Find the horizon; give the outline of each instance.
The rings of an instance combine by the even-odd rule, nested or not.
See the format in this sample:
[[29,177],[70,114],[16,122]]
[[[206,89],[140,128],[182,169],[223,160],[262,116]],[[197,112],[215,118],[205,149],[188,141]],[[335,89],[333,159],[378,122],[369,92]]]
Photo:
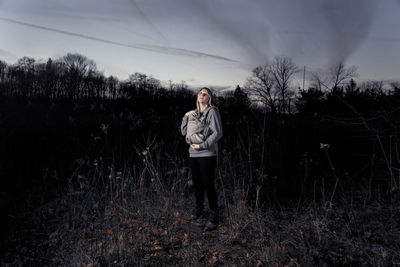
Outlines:
[[0,35],[10,37],[4,39],[0,47],[0,58],[11,65],[24,56],[38,60],[57,59],[68,53],[79,53],[96,62],[97,69],[106,76],[113,76],[122,81],[138,71],[166,83],[180,83],[184,81],[190,87],[234,88],[243,85],[254,67],[270,62],[276,56],[289,56],[301,69],[305,66],[307,71],[323,70],[342,60],[349,66],[356,66],[360,75],[358,79],[362,81],[373,80],[391,81],[399,79],[400,60],[399,37],[400,18],[396,15],[400,9],[399,1],[393,0],[383,2],[356,0],[349,4],[342,0],[336,2],[309,0],[298,3],[270,0],[266,3],[233,1],[229,5],[223,2],[171,0],[167,2],[158,0],[146,1],[119,0],[111,4],[103,0],[72,1],[67,4],[57,0],[50,3],[40,0],[34,2],[23,0],[1,0],[0,5]]

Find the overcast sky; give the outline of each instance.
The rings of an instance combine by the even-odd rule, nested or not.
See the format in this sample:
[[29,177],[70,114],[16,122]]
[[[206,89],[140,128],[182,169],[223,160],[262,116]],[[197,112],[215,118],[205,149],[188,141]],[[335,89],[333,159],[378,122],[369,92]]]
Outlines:
[[169,80],[176,82],[186,81],[191,86],[228,86],[242,85],[254,67],[268,62],[278,55],[292,57],[295,63],[309,71],[326,68],[344,59],[347,65],[357,66],[361,80],[389,80],[400,79],[400,1],[394,0],[168,0],[0,0],[0,59],[12,64],[25,55],[39,60],[56,59],[68,53],[80,53],[95,61],[99,70],[106,75],[113,75],[123,79],[136,72],[145,73],[165,82]]

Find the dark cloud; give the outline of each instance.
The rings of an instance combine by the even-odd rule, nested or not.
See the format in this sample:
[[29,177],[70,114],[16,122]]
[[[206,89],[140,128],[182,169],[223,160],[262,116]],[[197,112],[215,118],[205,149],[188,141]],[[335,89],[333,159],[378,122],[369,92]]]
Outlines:
[[206,16],[206,19],[210,20],[217,27],[245,50],[248,58],[247,62],[254,62],[267,61],[268,59],[267,55],[270,51],[269,46],[270,42],[269,37],[269,26],[263,10],[257,1],[244,1],[238,0],[224,1],[202,0],[196,0],[195,3],[197,4],[198,10],[202,10]]
[[317,64],[331,65],[341,60],[345,60],[361,46],[367,37],[376,12],[379,1],[371,0],[354,0],[350,1],[342,0],[304,0],[300,1],[290,0],[285,1],[277,0],[270,0],[266,1],[259,1],[259,9],[263,11],[264,15],[268,20],[268,24],[264,26],[269,28],[271,45],[274,52],[282,55],[319,62]]
[[[347,58],[359,48],[367,38],[379,1],[373,0],[304,0],[300,1],[294,0],[267,0],[263,1],[253,0],[244,1],[240,0],[221,1],[209,0],[169,0],[168,4],[161,0],[137,1],[139,6],[147,5],[147,11],[157,15],[151,16],[149,20],[155,20],[162,24],[172,23],[177,20],[190,25],[199,25],[198,20],[204,20],[203,28],[210,28],[210,33],[223,35],[225,39],[232,41],[232,45],[239,47],[243,61],[253,65],[260,64],[272,59],[273,56],[278,54],[298,58],[304,58],[318,60],[324,59],[325,65],[330,65]],[[177,28],[178,32],[183,28]],[[168,13],[164,11],[168,8]]]
[[322,11],[330,27],[330,38],[332,42],[331,48],[332,52],[330,61],[333,63],[343,60],[356,51],[365,40],[368,35],[379,1],[371,0],[356,0],[350,1],[344,0],[326,1],[322,7]]

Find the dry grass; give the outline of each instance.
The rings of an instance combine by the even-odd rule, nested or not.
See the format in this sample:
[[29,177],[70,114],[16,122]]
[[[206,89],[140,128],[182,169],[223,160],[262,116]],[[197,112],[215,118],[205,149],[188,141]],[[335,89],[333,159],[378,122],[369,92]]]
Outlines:
[[340,204],[324,203],[312,203],[302,209],[292,209],[278,210],[271,208],[260,210],[248,206],[245,192],[239,187],[219,195],[220,203],[224,203],[222,214],[222,221],[217,231],[205,232],[199,224],[185,222],[181,217],[188,213],[193,204],[191,192],[182,176],[174,185],[174,191],[162,186],[155,180],[148,186],[143,186],[128,175],[120,174],[109,178],[109,184],[102,190],[95,189],[89,180],[82,176],[79,187],[71,186],[55,200],[20,216],[16,221],[23,221],[11,235],[10,243],[0,262],[2,266],[196,266],[300,266],[364,265],[385,266],[400,264],[400,226],[398,218],[400,212],[399,201],[390,203],[376,202],[366,203],[349,198]]

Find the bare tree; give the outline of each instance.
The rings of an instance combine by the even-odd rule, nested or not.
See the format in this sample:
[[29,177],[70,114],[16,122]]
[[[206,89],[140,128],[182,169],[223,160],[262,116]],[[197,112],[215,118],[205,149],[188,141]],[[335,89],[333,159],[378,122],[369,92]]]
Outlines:
[[285,57],[276,57],[270,67],[273,76],[275,81],[275,86],[279,96],[279,111],[284,114],[290,110],[290,101],[292,96],[294,95],[291,89],[291,82],[294,74],[296,74],[299,70],[291,58]]
[[291,82],[294,74],[298,72],[298,69],[291,59],[286,57],[276,57],[272,63],[257,67],[253,70],[252,75],[247,81],[245,86],[246,90],[252,97],[266,105],[272,113],[278,112],[284,114],[290,110],[290,99],[293,95],[291,88]]
[[155,94],[156,90],[161,88],[161,84],[159,80],[156,79],[151,76],[147,76],[146,74],[139,73],[137,72],[135,73],[130,75],[129,78],[129,83],[132,85],[136,86],[136,87],[144,90],[148,90],[150,92]]
[[265,152],[266,146],[267,113],[268,110],[273,113],[284,114],[288,112],[290,113],[290,100],[293,95],[291,88],[291,83],[293,76],[298,70],[298,69],[291,59],[286,57],[276,57],[272,63],[256,67],[252,72],[252,76],[248,78],[245,85],[246,91],[250,96],[252,98],[263,103],[265,107],[264,112],[264,116],[261,128],[261,156],[260,160],[261,174],[264,174],[264,164],[266,161],[266,156]]
[[371,80],[370,81],[366,81],[361,83],[360,87],[361,91],[368,94],[372,96],[375,96],[382,95],[384,91],[384,83],[383,81]]
[[400,81],[394,81],[390,83],[391,90],[390,88],[390,90],[392,94],[394,94],[399,95],[400,93]]
[[107,93],[109,97],[113,99],[117,99],[120,95],[119,94],[119,81],[116,77],[112,76],[110,76],[105,80]]
[[261,128],[261,157],[260,161],[261,173],[262,175],[264,173],[265,151],[266,136],[267,112],[268,110],[273,113],[276,113],[277,109],[276,103],[277,101],[277,92],[275,89],[275,81],[270,65],[266,64],[265,65],[254,68],[252,72],[252,76],[247,79],[245,86],[245,91],[250,97],[254,102],[254,100],[264,105],[264,113],[263,120]]
[[260,102],[265,105],[266,109],[270,108],[269,109],[270,111],[275,113],[277,110],[276,106],[277,98],[277,93],[275,89],[275,80],[273,74],[269,65],[265,65],[263,66],[259,66],[253,69],[251,77],[247,79],[245,86],[245,91],[249,94],[252,99]]
[[84,78],[90,74],[96,71],[96,65],[93,61],[82,55],[78,54],[73,54],[69,53],[63,57],[59,60],[64,67],[66,71],[66,80],[65,87],[66,85],[65,92],[67,97],[72,98],[83,98],[85,94],[84,82]]
[[344,62],[342,61],[330,68],[331,81],[332,87],[331,85],[331,90],[335,90],[336,89],[344,83],[349,80],[358,76],[357,72],[357,68],[355,66],[347,67],[346,69]]
[[5,73],[7,68],[7,63],[1,60],[0,61],[0,82],[3,82],[5,77]]
[[87,74],[96,70],[96,65],[93,60],[91,60],[84,56],[79,54],[74,54],[68,53],[68,54],[63,57],[62,57],[60,61],[64,63],[66,67],[69,72],[75,72],[83,76]]
[[35,59],[33,58],[27,57],[23,57],[19,59],[18,60],[17,65],[19,69],[20,69],[26,72],[29,72],[34,70]]
[[24,96],[29,96],[33,94],[34,94],[35,86],[36,86],[35,81],[35,59],[28,57],[23,57],[21,58],[20,58],[15,66],[15,70],[19,77],[18,79],[19,87],[21,87],[16,90],[18,91]]
[[340,62],[333,66],[325,73],[321,72],[317,72],[311,73],[312,81],[312,86],[319,90],[323,90],[323,88],[331,91],[336,90],[341,87],[350,80],[358,76],[357,69],[355,66],[347,67],[345,66],[344,61],[340,61]]

